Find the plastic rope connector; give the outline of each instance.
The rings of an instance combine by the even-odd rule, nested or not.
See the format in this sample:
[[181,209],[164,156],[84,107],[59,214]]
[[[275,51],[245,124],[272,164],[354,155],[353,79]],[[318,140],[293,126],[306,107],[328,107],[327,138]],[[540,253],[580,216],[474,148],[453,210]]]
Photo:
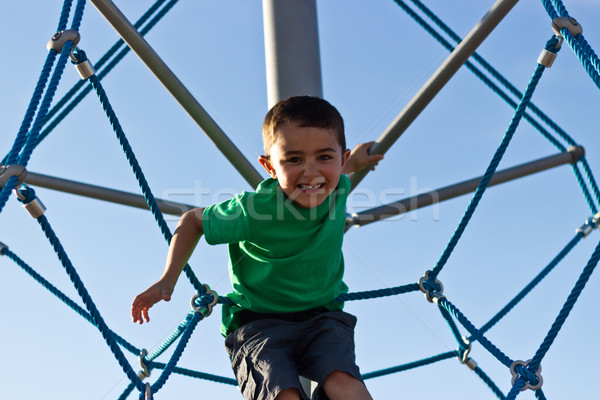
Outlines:
[[[521,391],[524,391],[528,389],[534,390],[539,390],[543,384],[543,380],[541,374],[541,364],[535,372],[530,371],[527,367],[532,360],[524,361],[516,360],[518,361],[514,361],[510,368],[510,371],[513,377],[512,376],[511,384],[514,386],[520,375],[526,382]],[[532,385],[532,379],[535,382]]]
[[4,165],[0,166],[0,189],[4,188],[9,179],[13,176],[17,177],[18,181],[15,187],[21,185],[27,173],[25,166],[21,165],[15,165],[11,165],[5,166]]
[[[190,301],[191,307],[194,312],[202,314],[204,317],[208,317],[212,313],[213,307],[217,304],[218,300],[218,295],[215,291],[211,290],[207,284],[203,284],[205,289],[205,293],[201,295],[199,294],[194,295]],[[210,299],[212,295],[212,301]]]
[[146,349],[142,349],[139,356],[139,363],[142,369],[139,373],[138,371],[138,377],[142,380],[151,376],[151,373],[146,364],[145,358],[148,354],[148,352]]
[[72,30],[65,30],[56,33],[48,42],[46,46],[47,51],[54,50],[58,53],[61,53],[64,46],[67,41],[72,41],[74,47],[79,43],[80,37],[79,32]]
[[576,233],[582,233],[584,238],[588,236],[592,231],[594,229],[598,228],[598,227],[600,223],[600,212],[598,212],[592,217],[588,218],[584,224],[576,230]]
[[0,255],[5,255],[4,252],[5,249],[8,249],[8,246],[5,244],[1,242],[0,243]]
[[422,278],[421,277],[418,284],[420,290],[424,293],[426,298],[428,302],[438,304],[439,300],[445,297],[443,294],[443,285],[439,280],[429,281],[429,274],[432,272],[428,270]]

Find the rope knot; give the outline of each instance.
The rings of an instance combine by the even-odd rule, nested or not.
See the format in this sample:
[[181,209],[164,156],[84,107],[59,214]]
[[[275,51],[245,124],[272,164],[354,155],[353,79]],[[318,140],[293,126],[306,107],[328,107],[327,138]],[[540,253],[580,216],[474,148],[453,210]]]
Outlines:
[[40,217],[45,213],[46,209],[45,205],[41,201],[36,195],[35,190],[24,184],[19,187],[13,190],[14,191],[19,201],[23,203],[23,206],[32,218],[36,219]]
[[207,284],[202,284],[204,289],[203,293],[199,292],[191,298],[191,307],[193,311],[199,313],[203,315],[203,317],[208,317],[212,313],[213,307],[217,304],[218,300],[218,295],[215,291],[211,290]]
[[14,190],[14,191],[19,201],[23,203],[23,204],[27,204],[33,201],[37,198],[36,193],[34,189],[26,185],[22,185],[15,189]]
[[435,279],[433,280],[429,278],[430,270],[428,270],[422,278],[421,277],[418,284],[420,290],[424,293],[427,300],[431,303],[435,302],[437,304],[440,299],[445,297],[443,294],[443,285],[439,280]]
[[529,369],[528,367],[532,360],[524,361],[516,360],[518,361],[514,361],[510,368],[512,376],[511,384],[514,386],[516,382],[519,377],[523,379],[525,383],[521,390],[522,391],[529,389],[534,390],[538,390],[542,387],[543,381],[541,374],[541,364],[535,372]]

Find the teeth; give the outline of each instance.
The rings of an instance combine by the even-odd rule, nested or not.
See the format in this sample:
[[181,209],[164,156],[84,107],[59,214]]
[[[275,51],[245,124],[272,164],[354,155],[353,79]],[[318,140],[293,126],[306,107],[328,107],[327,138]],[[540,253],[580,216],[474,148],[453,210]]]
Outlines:
[[302,190],[314,190],[319,188],[320,186],[321,188],[321,184],[316,184],[318,185],[300,185]]

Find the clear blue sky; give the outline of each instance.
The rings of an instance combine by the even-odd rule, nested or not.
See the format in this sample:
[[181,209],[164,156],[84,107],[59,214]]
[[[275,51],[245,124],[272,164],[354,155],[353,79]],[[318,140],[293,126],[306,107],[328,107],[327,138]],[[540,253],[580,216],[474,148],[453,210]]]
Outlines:
[[[483,325],[565,246],[590,213],[570,167],[559,168],[489,189],[451,258],[440,275],[447,297],[477,326]],[[448,54],[391,0],[318,0],[318,11],[324,94],[345,117],[349,146],[378,138]],[[146,38],[252,163],[262,153],[260,126],[267,107],[261,1],[200,1],[182,0]],[[47,215],[108,325],[137,347],[154,349],[186,315],[193,292],[188,282],[181,278],[172,301],[152,308],[152,322],[141,327],[130,323],[129,304],[135,295],[157,279],[163,268],[167,247],[149,212],[42,189],[36,191],[48,208]],[[116,399],[127,385],[124,375],[97,330],[31,279],[7,258],[0,259],[0,340],[4,345],[0,373],[0,399]],[[482,175],[512,118],[512,109],[463,67],[404,134],[373,173],[366,178],[348,203],[352,212]],[[102,82],[156,196],[203,206],[251,188],[132,53]],[[466,208],[471,196],[462,197],[397,218],[349,231],[345,238],[346,280],[353,292],[416,282],[439,258]],[[440,314],[419,292],[392,298],[347,303],[347,310],[359,316],[356,338],[358,363],[364,373],[451,351],[458,347]],[[32,154],[30,171],[138,193],[139,189],[96,97],[89,96]],[[4,42],[0,79],[0,145],[5,155],[12,145],[46,55],[45,45],[56,29],[61,1],[1,0],[0,29]],[[530,359],[536,351],[599,240],[595,231],[524,301],[486,336],[512,359]],[[595,333],[599,327],[595,296],[600,289],[597,273],[592,279],[542,364],[545,395],[551,399],[591,397],[599,347]],[[569,48],[565,45],[552,68],[546,72],[532,100],[586,149],[593,172],[600,177],[598,129],[600,94]],[[541,49],[552,34],[549,19],[540,1],[521,1],[478,51],[521,91],[529,81]],[[430,366],[366,381],[375,399],[496,399],[479,378],[453,358]],[[40,229],[12,196],[0,215],[0,239],[48,280],[79,302],[78,297]],[[179,366],[232,377],[218,328],[220,309],[198,326]],[[229,290],[226,247],[210,247],[202,240],[190,262],[198,277],[222,294]],[[462,37],[483,17],[493,1],[431,1],[425,3]],[[556,149],[526,122],[522,122],[499,168],[504,168],[556,153]],[[234,387],[174,375],[154,398],[242,398]],[[94,63],[118,37],[90,4],[83,18],[80,46]],[[587,41],[598,51],[600,5],[591,1],[565,0],[566,9],[582,24]],[[506,394],[510,388],[510,372],[477,343],[470,355]],[[153,2],[146,0],[135,2],[116,1],[130,20],[136,20]],[[57,96],[64,94],[78,78],[73,66],[67,65]],[[529,390],[518,398],[535,398]],[[177,218],[168,217],[172,229]]]

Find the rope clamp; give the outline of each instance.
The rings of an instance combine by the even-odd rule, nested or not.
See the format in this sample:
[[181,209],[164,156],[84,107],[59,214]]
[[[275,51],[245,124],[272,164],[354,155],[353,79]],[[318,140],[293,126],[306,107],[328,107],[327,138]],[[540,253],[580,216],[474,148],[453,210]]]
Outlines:
[[146,364],[145,358],[148,354],[148,352],[146,349],[142,349],[140,354],[139,357],[139,363],[142,369],[138,374],[138,376],[142,381],[146,378],[150,377],[151,373]]
[[93,66],[89,61],[84,51],[75,46],[72,51],[70,55],[71,62],[73,63],[82,80],[85,80],[94,75],[96,72]]
[[23,206],[32,218],[36,219],[42,216],[45,212],[47,208],[35,194],[34,190],[26,185],[22,185],[20,188],[16,188],[13,190],[16,195],[20,201],[24,203]]
[[584,224],[576,230],[576,233],[581,233],[583,234],[583,238],[587,237],[592,231],[593,229],[597,228],[600,223],[600,212],[598,212],[592,217],[588,218]]
[[443,285],[439,280],[435,279],[433,282],[429,280],[429,276],[430,270],[428,270],[422,278],[421,277],[418,284],[420,290],[424,293],[426,298],[428,302],[438,304],[439,300],[446,297],[443,294]]
[[[192,297],[190,304],[193,311],[201,313],[204,317],[208,317],[212,313],[213,307],[217,304],[218,300],[218,294],[210,288],[207,284],[202,284],[206,290],[204,295],[197,294]],[[210,295],[213,295],[213,299],[210,303],[206,304],[197,305],[196,300],[200,298],[205,298]]]
[[5,255],[4,252],[5,249],[8,249],[8,245],[7,245],[2,242],[0,242],[0,255]]
[[[470,352],[472,347],[470,342],[467,338],[463,336],[462,338],[463,342],[466,346],[464,350],[461,349],[459,349],[457,357],[461,363],[465,365],[471,369],[471,370],[475,370],[477,367],[477,363],[469,357]],[[461,350],[462,350],[462,356],[461,354]]]
[[572,17],[557,17],[552,22],[552,28],[556,35],[559,39],[559,41],[555,47],[555,49],[559,49],[563,42],[564,38],[561,32],[561,29],[564,28],[568,29],[572,36],[576,37],[583,32],[582,26]]
[[14,186],[17,187],[21,185],[24,180],[27,173],[25,166],[17,164],[13,165],[3,166],[5,165],[0,166],[0,189],[4,188],[4,187],[8,181],[12,176],[16,176],[18,179],[18,183]]
[[46,46],[48,51],[53,50],[60,54],[62,51],[64,46],[67,41],[73,41],[73,48],[79,43],[80,37],[79,33],[75,30],[64,30],[56,33],[48,42]]
[[[557,56],[557,54],[546,49],[543,49],[539,56],[537,60],[537,62],[547,68],[550,68],[553,64]],[[557,49],[561,47],[560,46],[562,42],[562,38],[560,38]]]
[[537,378],[537,384],[533,385],[529,382],[529,379],[525,376],[522,377],[527,381],[521,390],[522,391],[529,389],[534,390],[539,390],[543,384],[543,380],[541,374],[541,364],[538,368],[535,372],[528,371],[527,366],[531,363],[531,359],[525,362],[518,360],[514,361],[510,368],[510,371],[512,375],[511,385],[514,386],[520,374],[515,370],[519,367],[530,372]]

